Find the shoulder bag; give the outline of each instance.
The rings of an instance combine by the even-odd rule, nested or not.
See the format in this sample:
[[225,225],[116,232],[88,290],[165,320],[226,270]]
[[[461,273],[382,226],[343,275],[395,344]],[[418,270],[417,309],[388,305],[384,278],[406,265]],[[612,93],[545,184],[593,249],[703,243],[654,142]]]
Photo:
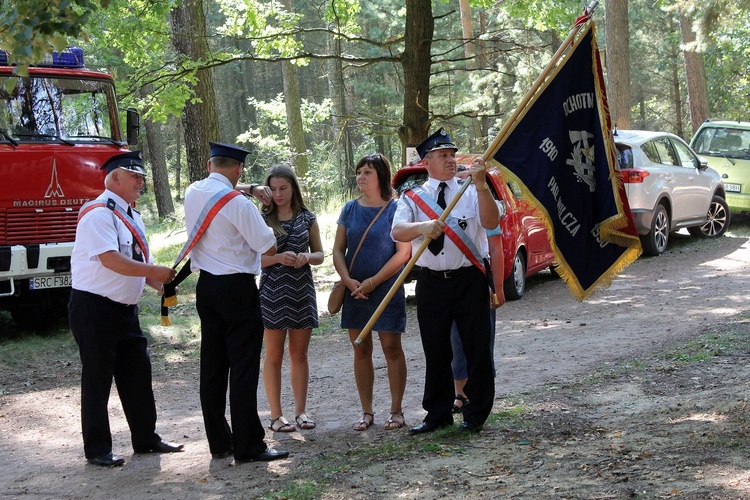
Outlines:
[[[343,283],[342,280],[338,280],[334,284],[329,296],[328,305],[328,312],[331,314],[335,314],[339,312],[343,304],[344,296],[348,289]],[[373,219],[363,234],[355,251],[348,269],[351,274],[352,267],[358,253],[368,233],[371,228],[390,202],[390,201],[383,206]]]

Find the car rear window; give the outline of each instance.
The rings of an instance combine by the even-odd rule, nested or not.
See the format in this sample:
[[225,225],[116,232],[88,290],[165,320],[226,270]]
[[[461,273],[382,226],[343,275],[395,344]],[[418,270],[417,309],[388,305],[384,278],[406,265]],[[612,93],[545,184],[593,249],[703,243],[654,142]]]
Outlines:
[[620,169],[633,169],[633,157],[632,148],[629,146],[620,144],[616,144],[618,152],[618,156],[617,161]]

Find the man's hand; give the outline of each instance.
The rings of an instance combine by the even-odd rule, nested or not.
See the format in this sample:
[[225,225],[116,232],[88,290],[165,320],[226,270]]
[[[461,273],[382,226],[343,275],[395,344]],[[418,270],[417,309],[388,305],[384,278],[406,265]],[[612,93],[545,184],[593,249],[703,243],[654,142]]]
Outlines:
[[169,283],[174,280],[176,274],[176,270],[170,267],[159,265],[153,265],[151,270],[148,277],[162,284]]
[[269,186],[261,185],[252,185],[249,189],[249,194],[251,195],[260,201],[266,206],[270,205],[272,198],[272,194],[271,190]]
[[444,221],[436,220],[431,220],[429,221],[424,221],[420,229],[420,233],[426,237],[428,237],[433,240],[442,234],[446,224]]
[[468,170],[472,178],[473,183],[478,187],[483,185],[486,181],[486,162],[482,157],[478,157],[473,160],[471,167]]

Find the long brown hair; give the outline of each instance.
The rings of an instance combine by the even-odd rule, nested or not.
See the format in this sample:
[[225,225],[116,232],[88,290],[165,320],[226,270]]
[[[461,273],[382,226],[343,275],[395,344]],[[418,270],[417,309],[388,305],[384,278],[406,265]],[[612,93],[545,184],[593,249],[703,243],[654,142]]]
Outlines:
[[391,186],[391,166],[389,161],[380,153],[373,153],[364,156],[359,160],[355,168],[355,176],[358,169],[368,164],[376,171],[380,188],[381,198],[386,201],[390,200],[395,197],[395,192]]
[[[287,165],[281,164],[272,167],[268,172],[263,185],[270,186],[271,178],[277,178],[286,179],[292,187],[292,198],[290,203],[294,218],[301,210],[307,210],[302,197],[301,190],[297,177],[293,169]],[[282,227],[278,217],[278,207],[273,200],[270,204],[262,207],[261,212],[265,215],[269,225],[277,235],[286,234]]]

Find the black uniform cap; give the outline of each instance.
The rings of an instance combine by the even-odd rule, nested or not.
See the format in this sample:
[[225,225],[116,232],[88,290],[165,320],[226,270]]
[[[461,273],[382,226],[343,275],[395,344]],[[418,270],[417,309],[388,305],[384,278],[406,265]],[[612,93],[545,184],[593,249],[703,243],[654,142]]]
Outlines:
[[441,149],[453,149],[458,151],[457,147],[453,142],[444,128],[440,128],[434,133],[416,147],[417,152],[420,158],[424,159],[425,155],[430,152]]
[[210,157],[212,158],[218,156],[227,157],[232,158],[244,164],[247,155],[251,152],[234,145],[221,143],[210,142]]
[[141,151],[133,151],[111,156],[101,167],[101,169],[106,170],[107,174],[118,168],[123,168],[123,169],[138,173],[145,176],[146,172],[143,166]]

